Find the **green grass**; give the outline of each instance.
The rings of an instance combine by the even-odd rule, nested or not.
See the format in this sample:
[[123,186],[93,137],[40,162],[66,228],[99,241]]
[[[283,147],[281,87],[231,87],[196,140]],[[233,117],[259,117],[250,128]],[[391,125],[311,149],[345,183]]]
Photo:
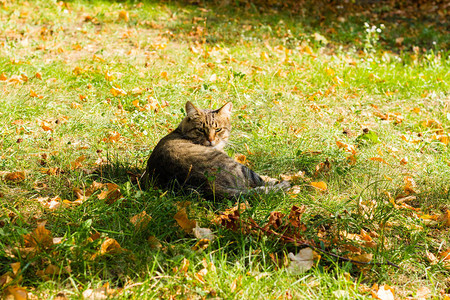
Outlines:
[[[419,288],[427,287],[436,299],[450,294],[449,263],[441,260],[439,254],[449,249],[448,225],[442,220],[426,220],[426,214],[438,218],[449,209],[450,153],[447,146],[450,126],[450,83],[449,34],[440,14],[412,14],[407,4],[398,10],[380,5],[369,10],[348,3],[347,9],[327,4],[321,6],[295,5],[289,10],[237,1],[220,7],[206,2],[199,6],[173,2],[146,1],[142,2],[88,1],[51,2],[37,1],[0,1],[0,72],[6,80],[0,81],[0,274],[0,290],[4,297],[20,287],[36,297],[54,299],[60,294],[77,300],[91,290],[117,298],[246,298],[370,299],[373,284],[392,286],[397,297],[415,296]],[[205,108],[217,107],[230,100],[234,104],[232,133],[228,154],[244,153],[252,170],[272,177],[304,171],[304,177],[291,182],[301,188],[299,194],[272,194],[240,198],[252,206],[241,214],[242,223],[252,219],[264,226],[271,212],[278,211],[288,214],[292,205],[306,205],[302,220],[306,228],[299,237],[326,249],[310,271],[294,276],[287,271],[288,252],[296,253],[302,248],[261,232],[234,232],[212,222],[215,216],[235,205],[235,200],[212,202],[193,194],[158,189],[142,190],[135,178],[143,172],[147,158],[158,141],[181,121],[186,100]],[[87,190],[93,182],[118,184],[122,198],[112,204],[98,198],[99,190],[79,205],[62,205],[54,211],[38,202],[39,198],[76,201],[75,189]],[[188,201],[188,216],[218,236],[203,252],[191,249],[199,241],[178,226],[174,217],[183,201]],[[49,248],[27,247],[24,236],[33,232],[42,221],[53,237],[63,239]],[[349,258],[361,253],[372,253],[374,262],[391,261],[402,268],[375,264],[364,268],[329,256],[327,252]],[[417,185],[408,204],[421,211],[395,208],[390,199],[404,195],[405,177],[412,177]],[[344,232],[360,236],[362,230],[376,234],[374,249],[353,238],[343,238]],[[148,227],[137,231],[130,218],[144,211],[152,217]],[[108,238],[115,239],[125,251],[100,254],[101,244]],[[350,153],[338,148],[336,141],[357,146],[355,164],[348,160]],[[8,172],[25,172],[25,179],[16,183],[6,180]],[[378,136],[378,141],[360,141],[365,127]],[[326,182],[327,192],[316,192],[310,182]],[[138,109],[155,101],[166,107],[154,110]],[[317,165],[329,160],[329,171],[316,172]],[[128,94],[115,97],[110,90],[116,86]],[[149,237],[157,238],[160,248],[147,241]],[[49,266],[56,266],[58,271],[44,273]],[[15,274],[12,264],[19,262],[21,266]],[[44,130],[40,122],[46,121],[51,130]],[[125,11],[129,17],[119,18],[120,11]]]

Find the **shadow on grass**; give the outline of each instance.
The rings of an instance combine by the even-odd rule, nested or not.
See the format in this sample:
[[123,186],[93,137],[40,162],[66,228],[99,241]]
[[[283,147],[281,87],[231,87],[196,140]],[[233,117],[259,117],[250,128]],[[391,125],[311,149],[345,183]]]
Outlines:
[[[450,44],[450,29],[448,25],[450,10],[447,1],[296,1],[254,1],[222,1],[218,4],[214,1],[146,1],[144,2],[160,5],[170,13],[170,19],[156,25],[152,19],[145,20],[145,12],[136,20],[129,20],[133,23],[169,31],[170,36],[186,41],[215,44],[243,42],[256,40],[267,41],[273,39],[282,40],[287,47],[294,47],[304,41],[309,43],[326,45],[333,50],[337,45],[354,46],[358,51],[371,47],[398,52],[417,50],[416,46],[435,51],[448,51]],[[130,3],[130,8],[137,7]]]

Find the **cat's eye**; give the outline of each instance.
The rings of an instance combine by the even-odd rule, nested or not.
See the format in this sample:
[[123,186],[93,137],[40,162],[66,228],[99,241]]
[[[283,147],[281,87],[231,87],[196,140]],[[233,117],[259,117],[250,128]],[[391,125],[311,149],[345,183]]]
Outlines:
[[202,133],[206,132],[205,131],[205,129],[203,128],[197,128],[197,132],[198,131]]
[[217,129],[214,131],[219,132],[223,129],[221,128],[215,128]]

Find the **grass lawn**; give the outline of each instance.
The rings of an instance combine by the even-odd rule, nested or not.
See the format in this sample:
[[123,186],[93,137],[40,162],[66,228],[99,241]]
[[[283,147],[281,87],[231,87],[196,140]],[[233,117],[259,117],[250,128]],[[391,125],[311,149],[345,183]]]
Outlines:
[[[394,299],[450,299],[450,148],[450,34],[448,25],[450,7],[442,1],[425,1],[421,6],[403,1],[358,5],[359,1],[311,4],[290,1],[261,6],[261,1],[230,1],[215,5],[207,2],[155,1],[0,1],[0,294],[7,299],[203,298],[250,299]],[[291,191],[243,197],[220,202],[207,201],[198,195],[163,189],[142,190],[138,179],[155,144],[182,121],[186,100],[204,108],[216,108],[231,100],[233,104],[233,132],[226,152],[262,175],[291,180]],[[307,246],[314,250],[308,267],[298,271],[293,257]],[[191,231],[194,224],[215,235],[209,241]]]

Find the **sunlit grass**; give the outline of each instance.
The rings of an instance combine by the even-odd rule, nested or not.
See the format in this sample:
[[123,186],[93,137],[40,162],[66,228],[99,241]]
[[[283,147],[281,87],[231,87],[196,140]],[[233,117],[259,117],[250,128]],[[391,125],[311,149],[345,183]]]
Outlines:
[[[241,10],[242,17],[235,17],[237,7],[191,6],[179,3],[86,1],[61,2],[33,1],[0,4],[0,76],[0,274],[12,280],[0,286],[6,296],[10,288],[21,286],[41,298],[57,297],[58,292],[75,299],[90,290],[120,298],[148,298],[177,296],[235,298],[301,298],[316,299],[369,297],[373,283],[390,284],[401,297],[414,296],[419,287],[428,287],[433,295],[449,294],[448,269],[442,261],[429,259],[448,249],[447,225],[437,218],[449,210],[449,104],[450,60],[444,50],[449,37],[439,25],[428,29],[417,23],[417,34],[402,23],[383,24],[349,14],[337,21],[327,17],[321,22],[306,11],[292,13],[252,7]],[[385,265],[360,268],[320,253],[314,267],[303,275],[293,276],[286,271],[288,252],[297,253],[300,247],[285,243],[273,236],[232,232],[211,222],[215,214],[235,205],[234,199],[215,204],[194,194],[154,189],[144,191],[136,181],[156,143],[182,120],[184,103],[189,100],[203,108],[217,107],[230,100],[234,103],[232,137],[227,150],[230,155],[241,153],[256,172],[274,177],[303,172],[292,184],[299,186],[300,194],[274,194],[243,198],[252,206],[242,216],[264,224],[273,210],[288,213],[292,205],[304,205],[305,239],[323,243],[327,251],[347,258],[355,254],[348,245],[361,246],[360,242],[341,238],[344,231],[358,236],[363,230],[377,233],[377,248],[361,247],[377,262],[392,261],[403,269]],[[202,252],[192,250],[198,240],[180,229],[173,218],[184,201],[188,201],[188,216],[216,233],[217,239]],[[53,236],[64,238],[51,249],[27,255],[23,251],[25,235],[31,233],[43,220]],[[122,198],[109,205],[95,192],[80,205],[69,204],[79,197],[74,189],[85,191],[95,182],[118,184]],[[101,255],[100,247],[107,238],[115,239],[124,250],[121,254]],[[144,211],[152,217],[150,226],[139,232],[129,218]],[[407,203],[419,211],[397,208],[390,202],[406,193],[416,197]],[[67,203],[54,211],[38,202],[44,197]],[[4,180],[6,174],[23,170],[26,179],[16,183]],[[349,152],[339,148],[336,141],[357,147],[353,163]],[[317,192],[309,182],[326,182],[327,192]],[[374,133],[378,140],[360,141],[365,129]],[[366,21],[382,30],[378,36],[363,25]],[[50,264],[66,271],[42,274]],[[411,177],[417,185],[407,192],[405,179]],[[11,274],[14,262],[20,262],[19,274]],[[156,247],[149,239],[154,236],[161,245]],[[325,170],[319,168],[326,160],[330,166]],[[405,35],[400,47],[395,39]],[[112,88],[123,91],[123,95],[115,95]]]

